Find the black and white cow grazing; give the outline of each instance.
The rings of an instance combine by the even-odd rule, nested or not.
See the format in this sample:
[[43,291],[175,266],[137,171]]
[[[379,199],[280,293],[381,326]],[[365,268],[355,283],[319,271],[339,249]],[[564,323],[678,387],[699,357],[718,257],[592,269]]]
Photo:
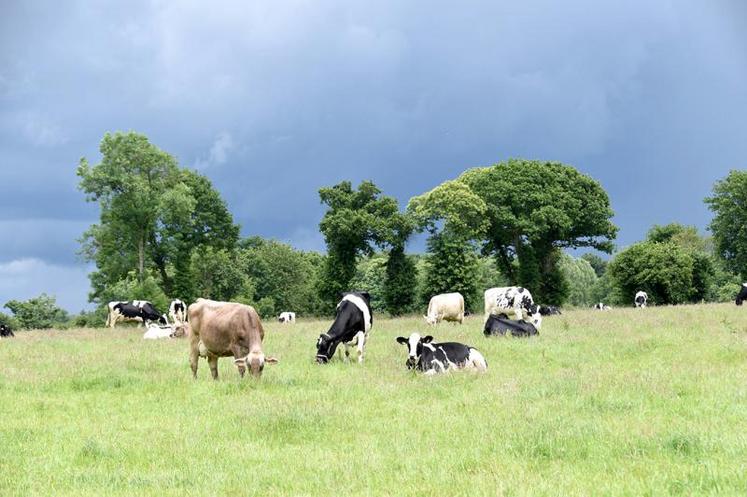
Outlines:
[[503,314],[512,319],[529,321],[538,329],[541,327],[542,315],[539,311],[539,306],[534,303],[531,293],[526,288],[520,287],[499,287],[486,290],[484,294],[484,323],[487,321],[490,315],[498,315]]
[[172,322],[176,324],[183,323],[186,318],[186,313],[187,307],[185,303],[179,299],[173,299],[169,307],[168,315]]
[[550,305],[540,305],[539,308],[539,313],[544,316],[553,315],[561,315],[562,313],[559,307]]
[[507,319],[503,316],[499,316],[491,315],[486,323],[483,330],[485,336],[492,336],[497,335],[504,336],[508,333],[515,337],[521,337],[538,335],[538,331],[534,325],[525,321],[521,320],[520,321]]
[[487,362],[481,353],[476,349],[467,345],[454,342],[432,343],[433,337],[429,335],[422,338],[418,333],[412,333],[409,338],[397,337],[396,341],[408,347],[408,358],[406,362],[408,369],[415,369],[426,374],[434,374],[449,371],[447,370],[471,369],[481,372],[487,371]]
[[634,300],[636,308],[645,308],[647,304],[648,296],[646,292],[642,291],[638,291],[635,295],[635,299]]
[[13,337],[15,336],[13,332],[8,326],[4,324],[0,324],[0,338],[4,338]]
[[156,322],[163,325],[169,325],[168,320],[164,314],[159,313],[151,303],[147,301],[133,301],[132,303],[126,302],[110,302],[109,307],[110,311],[107,320],[107,325],[113,328],[118,321],[136,321],[148,325],[152,322]]
[[592,307],[596,310],[602,311],[606,311],[611,310],[611,307],[607,305],[602,302],[600,302],[596,304]]
[[364,357],[364,349],[372,324],[372,314],[370,304],[370,295],[366,292],[351,292],[345,294],[337,306],[335,319],[328,331],[320,335],[317,344],[316,361],[321,364],[326,363],[333,357],[339,344],[345,344],[345,360],[349,359],[350,352],[349,348],[357,345],[358,362],[362,364]]
[[737,296],[735,301],[736,305],[740,306],[742,305],[744,300],[747,300],[747,283],[743,283],[743,284]]

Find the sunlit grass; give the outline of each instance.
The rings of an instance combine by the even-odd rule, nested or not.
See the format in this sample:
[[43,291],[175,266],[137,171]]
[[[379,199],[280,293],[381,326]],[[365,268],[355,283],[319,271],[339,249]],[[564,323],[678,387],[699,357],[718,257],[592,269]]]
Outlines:
[[[197,382],[190,377],[187,340],[144,341],[137,329],[22,332],[0,344],[0,496],[201,495],[706,495],[747,495],[747,313],[732,304],[602,311],[580,310],[545,319],[540,336],[532,339],[485,339],[481,332],[482,317],[471,317],[463,326],[443,324],[429,330],[420,319],[375,320],[365,364],[334,362],[323,367],[313,363],[315,339],[329,323],[301,321],[293,327],[267,321],[265,351],[280,358],[281,364],[267,367],[261,381],[239,380],[231,359],[220,360],[220,382],[210,380],[207,364],[202,361]],[[490,364],[487,374],[457,374],[428,378],[405,370],[405,348],[393,339],[413,331],[428,332],[440,340],[459,340],[481,349]]]

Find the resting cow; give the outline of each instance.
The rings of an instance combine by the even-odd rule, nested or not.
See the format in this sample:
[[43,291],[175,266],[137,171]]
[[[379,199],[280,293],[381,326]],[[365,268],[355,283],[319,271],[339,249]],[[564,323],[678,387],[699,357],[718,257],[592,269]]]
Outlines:
[[370,304],[370,295],[366,292],[351,292],[344,295],[342,299],[337,306],[335,319],[328,331],[320,335],[317,344],[316,361],[321,364],[326,363],[333,357],[340,343],[344,344],[345,352],[345,359],[348,360],[350,353],[349,349],[353,346],[357,346],[358,362],[362,363],[364,359],[364,350],[372,324],[372,314]]
[[169,307],[168,315],[172,322],[176,324],[183,323],[186,317],[186,306],[184,302],[179,299],[173,299]]
[[634,300],[636,308],[645,308],[647,305],[648,296],[646,292],[642,291],[638,291],[635,295],[635,299]]
[[464,298],[459,292],[453,292],[455,293],[441,294],[434,296],[430,299],[427,314],[424,318],[429,325],[434,325],[442,321],[446,321],[463,323],[465,313],[464,308]]
[[254,308],[244,304],[214,301],[200,298],[188,307],[188,322],[185,326],[190,334],[190,365],[195,379],[197,375],[199,357],[207,358],[213,380],[218,380],[218,358],[232,356],[242,378],[248,368],[253,377],[259,378],[266,364],[276,364],[278,360],[272,357],[265,357],[262,348],[264,331],[258,315]]
[[740,306],[742,305],[744,300],[747,300],[747,283],[743,283],[743,284],[737,296],[735,301],[736,305]]
[[295,323],[296,321],[296,316],[295,312],[291,312],[285,311],[286,312],[281,312],[277,320],[281,323],[288,324]]
[[471,369],[481,372],[487,371],[487,362],[481,353],[476,349],[467,345],[454,342],[432,343],[433,337],[429,335],[422,338],[418,333],[412,333],[409,338],[397,337],[396,341],[408,347],[408,358],[406,362],[407,368],[425,372],[425,374],[434,374],[450,370]]
[[483,332],[485,336],[490,336],[499,335],[504,336],[508,333],[516,337],[520,337],[538,335],[537,329],[533,324],[523,321],[511,320],[503,316],[499,316],[491,315],[485,324]]
[[562,313],[559,307],[550,305],[540,305],[539,308],[539,312],[542,316],[555,315],[562,315]]
[[8,326],[4,324],[0,324],[0,338],[6,338],[13,337],[15,336],[13,332]]
[[603,311],[607,311],[611,310],[611,307],[601,302],[598,303],[594,305],[594,307],[595,310]]
[[524,320],[530,322],[538,329],[541,328],[542,316],[539,310],[539,306],[534,303],[531,293],[526,288],[520,287],[502,287],[487,289],[484,294],[484,324],[491,315],[498,315],[505,314],[508,318],[518,320]]
[[135,321],[139,323],[143,323],[147,326],[152,322],[157,322],[158,324],[167,325],[168,321],[167,317],[156,310],[154,306],[148,301],[135,300],[131,303],[127,302],[111,302],[108,304],[109,312],[107,319],[107,326],[113,328],[118,321]]
[[173,337],[174,329],[170,326],[159,326],[152,323],[147,329],[143,336],[143,339],[154,339],[169,338]]

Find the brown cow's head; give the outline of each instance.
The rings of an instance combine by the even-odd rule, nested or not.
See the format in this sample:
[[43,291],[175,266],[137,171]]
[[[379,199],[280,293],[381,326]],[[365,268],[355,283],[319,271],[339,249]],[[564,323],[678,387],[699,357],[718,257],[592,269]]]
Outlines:
[[234,361],[239,368],[243,365],[247,368],[252,376],[256,378],[260,378],[265,365],[268,364],[274,365],[280,361],[274,357],[267,357],[261,352],[252,352],[245,357]]

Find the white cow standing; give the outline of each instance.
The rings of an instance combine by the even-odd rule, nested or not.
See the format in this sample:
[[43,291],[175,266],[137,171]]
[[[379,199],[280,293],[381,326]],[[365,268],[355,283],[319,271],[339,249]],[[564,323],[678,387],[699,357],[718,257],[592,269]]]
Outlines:
[[634,300],[636,308],[645,308],[647,305],[648,296],[646,292],[642,291],[638,291],[635,295],[635,299]]
[[434,325],[442,321],[447,321],[463,323],[464,317],[464,298],[459,292],[453,292],[455,293],[441,294],[434,296],[430,299],[427,313],[424,317],[426,321],[429,325]]
[[539,311],[539,306],[534,303],[532,295],[527,288],[512,286],[514,287],[497,287],[486,290],[484,294],[484,323],[486,323],[490,315],[496,315],[505,314],[509,319],[529,321],[538,329],[541,327],[542,317]]

